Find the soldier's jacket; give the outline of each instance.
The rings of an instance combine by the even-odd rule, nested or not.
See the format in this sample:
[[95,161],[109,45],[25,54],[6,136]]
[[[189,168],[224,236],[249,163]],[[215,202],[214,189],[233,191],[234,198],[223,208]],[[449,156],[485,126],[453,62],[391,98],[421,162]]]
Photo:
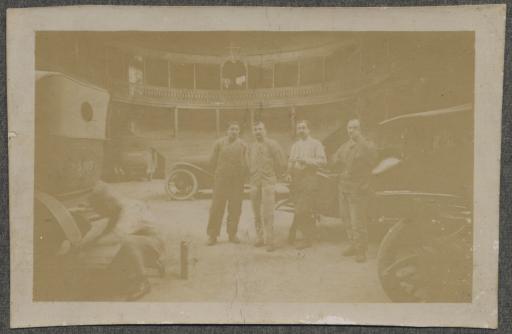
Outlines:
[[214,144],[213,150],[209,160],[211,168],[214,172],[215,177],[220,177],[224,176],[229,177],[244,177],[247,173],[247,167],[245,158],[247,153],[247,145],[242,139],[238,138],[231,142],[229,140],[227,136],[217,140]]
[[332,159],[332,163],[333,169],[339,173],[339,186],[346,192],[354,192],[368,189],[368,183],[373,169],[377,161],[377,151],[374,145],[365,139],[363,139],[359,142],[357,142],[350,140],[345,143],[337,150]]
[[247,163],[249,170],[249,178],[250,184],[254,186],[267,185],[272,185],[276,183],[278,178],[284,171],[286,167],[286,161],[279,145],[276,141],[265,137],[262,142],[255,141],[249,148],[247,152]]

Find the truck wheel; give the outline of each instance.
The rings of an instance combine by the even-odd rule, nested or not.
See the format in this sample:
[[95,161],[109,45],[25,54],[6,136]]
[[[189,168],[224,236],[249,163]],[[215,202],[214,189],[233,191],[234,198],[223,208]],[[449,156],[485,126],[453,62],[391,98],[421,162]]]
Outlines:
[[190,171],[186,169],[179,168],[171,171],[170,175],[166,179],[166,185],[165,183],[166,191],[172,200],[186,200],[191,198],[197,193],[198,189],[198,181],[196,176]]
[[420,257],[421,239],[417,234],[413,226],[404,221],[395,224],[384,237],[380,246],[377,257],[378,275],[382,286],[385,292],[392,301],[399,302],[424,302],[429,300],[429,294],[424,282],[425,277],[421,274]]

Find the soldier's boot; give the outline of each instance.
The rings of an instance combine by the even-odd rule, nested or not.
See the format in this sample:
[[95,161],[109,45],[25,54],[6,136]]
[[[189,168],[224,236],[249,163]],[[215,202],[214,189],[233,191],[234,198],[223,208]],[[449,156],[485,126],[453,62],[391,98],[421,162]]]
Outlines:
[[366,252],[367,250],[365,246],[357,246],[359,247],[355,247],[355,253],[356,257],[355,259],[357,263],[362,263],[366,262],[367,258],[366,257]]
[[309,239],[305,239],[298,245],[296,247],[297,250],[302,250],[307,248],[311,248],[313,245],[312,241]]
[[240,243],[240,239],[235,235],[229,235],[229,242],[233,243],[238,244]]
[[254,245],[256,247],[260,247],[264,246],[264,243],[263,238],[259,237],[258,236],[257,240]]
[[212,246],[216,244],[217,243],[217,239],[216,237],[212,237],[210,236],[207,243],[208,246]]
[[349,246],[343,250],[342,255],[345,256],[351,256],[356,255],[356,248],[352,245]]
[[267,244],[266,251],[268,252],[272,252],[276,250],[276,246],[273,244],[269,244],[268,246]]
[[358,263],[362,263],[366,262],[367,259],[366,256],[365,252],[358,252],[356,255],[355,261]]

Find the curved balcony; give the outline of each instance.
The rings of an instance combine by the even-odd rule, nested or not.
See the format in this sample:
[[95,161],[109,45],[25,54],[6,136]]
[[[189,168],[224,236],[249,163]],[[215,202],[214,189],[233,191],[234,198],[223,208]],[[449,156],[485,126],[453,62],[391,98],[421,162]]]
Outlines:
[[216,90],[186,89],[179,89],[156,86],[117,82],[112,85],[112,99],[119,102],[143,104],[165,107],[220,109],[241,108],[265,108],[321,104],[342,101],[353,97],[367,89],[383,82],[387,78],[383,76],[362,84],[355,83],[350,89],[346,82],[336,81],[311,85],[262,89]]

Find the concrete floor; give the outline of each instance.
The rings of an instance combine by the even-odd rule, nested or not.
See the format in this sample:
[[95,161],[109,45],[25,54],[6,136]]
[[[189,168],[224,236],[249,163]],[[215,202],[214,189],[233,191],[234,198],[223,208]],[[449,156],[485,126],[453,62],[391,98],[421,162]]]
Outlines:
[[[168,254],[166,260],[167,274],[165,278],[151,278],[152,290],[141,301],[198,302],[317,302],[325,303],[356,302],[372,303],[389,301],[380,286],[376,272],[376,258],[377,245],[371,243],[367,262],[363,264],[355,263],[354,258],[341,256],[341,251],[347,244],[339,220],[323,218],[318,227],[318,239],[313,248],[300,251],[286,244],[286,238],[293,215],[283,212],[275,212],[275,231],[279,248],[273,253],[266,252],[264,248],[256,248],[252,245],[255,239],[251,208],[249,200],[244,200],[242,216],[239,226],[239,236],[242,242],[238,245],[228,243],[224,227],[218,244],[214,246],[207,246],[206,227],[210,202],[208,194],[201,196],[197,199],[186,201],[172,201],[166,196],[162,179],[149,182],[132,182],[113,184],[113,188],[124,196],[145,201],[152,211],[168,242]],[[189,246],[189,277],[185,280],[180,278],[180,241],[186,241]]]

